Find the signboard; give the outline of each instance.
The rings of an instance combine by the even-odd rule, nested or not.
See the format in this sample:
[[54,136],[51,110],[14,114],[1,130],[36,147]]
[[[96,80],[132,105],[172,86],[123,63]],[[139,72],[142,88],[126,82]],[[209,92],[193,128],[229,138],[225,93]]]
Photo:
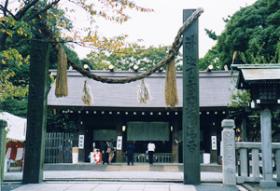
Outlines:
[[84,149],[84,135],[79,135],[78,145],[79,149]]
[[212,150],[217,150],[217,136],[211,136],[211,144]]
[[117,146],[116,144],[117,150],[122,150],[122,136],[117,136]]

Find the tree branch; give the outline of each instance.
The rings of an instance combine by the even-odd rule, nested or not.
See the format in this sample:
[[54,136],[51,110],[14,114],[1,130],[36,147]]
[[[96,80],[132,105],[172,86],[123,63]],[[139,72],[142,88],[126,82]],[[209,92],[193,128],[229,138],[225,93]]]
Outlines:
[[[10,0],[6,0],[5,3],[3,12],[4,16],[7,16],[7,9],[9,1]],[[1,6],[2,6],[2,5],[1,4]]]
[[35,4],[39,2],[39,0],[34,0],[24,6],[21,10],[19,10],[15,16],[16,21],[17,20],[20,20],[31,7],[37,5]]
[[61,0],[56,0],[52,2],[53,3],[48,4],[42,9],[37,11],[35,14],[25,20],[31,20],[35,18],[41,14],[45,12],[51,8],[55,5],[59,3],[60,1]]
[[14,18],[15,20],[15,16],[12,12],[11,13],[8,9],[9,0],[6,0],[5,3],[5,5],[4,6],[0,4],[0,10],[4,11],[3,12],[3,15],[6,16],[8,16],[8,14]]

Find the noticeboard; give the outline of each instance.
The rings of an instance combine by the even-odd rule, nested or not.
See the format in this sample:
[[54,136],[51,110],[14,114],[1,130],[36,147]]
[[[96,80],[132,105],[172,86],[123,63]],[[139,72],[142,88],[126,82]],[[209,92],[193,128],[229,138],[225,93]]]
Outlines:
[[118,150],[122,150],[122,136],[117,136],[117,142],[116,149]]
[[84,149],[84,135],[79,135],[78,145],[79,149]]

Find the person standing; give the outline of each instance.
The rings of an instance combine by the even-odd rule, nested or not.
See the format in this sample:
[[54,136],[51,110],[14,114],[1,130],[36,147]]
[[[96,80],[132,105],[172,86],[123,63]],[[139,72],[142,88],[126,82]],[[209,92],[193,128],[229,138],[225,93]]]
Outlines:
[[114,151],[113,140],[107,142],[107,146],[108,160],[108,164],[111,164],[114,157]]
[[147,148],[148,152],[149,164],[153,164],[153,157],[155,150],[155,144],[151,142],[149,142]]
[[103,164],[107,163],[108,165],[109,163],[108,159],[109,157],[107,150],[108,149],[107,144],[106,142],[102,142],[101,146],[102,154]]
[[134,165],[134,155],[135,147],[133,143],[128,143],[127,148],[126,155],[127,153],[127,165]]

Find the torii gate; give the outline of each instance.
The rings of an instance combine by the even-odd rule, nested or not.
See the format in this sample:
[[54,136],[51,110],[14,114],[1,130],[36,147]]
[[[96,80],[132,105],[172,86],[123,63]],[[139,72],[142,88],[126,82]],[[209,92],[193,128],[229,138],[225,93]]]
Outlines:
[[[45,142],[47,110],[47,87],[48,71],[49,43],[45,39],[50,34],[42,32],[35,34],[36,40],[32,41],[30,68],[30,79],[28,103],[26,146],[23,174],[23,183],[40,183],[43,179],[44,154]],[[184,173],[184,184],[200,184],[200,135],[199,112],[199,96],[198,57],[198,19],[195,19],[183,33],[183,151]],[[183,21],[185,21],[196,11],[193,9],[188,9],[183,11]],[[38,24],[38,28],[42,27],[43,22]]]

